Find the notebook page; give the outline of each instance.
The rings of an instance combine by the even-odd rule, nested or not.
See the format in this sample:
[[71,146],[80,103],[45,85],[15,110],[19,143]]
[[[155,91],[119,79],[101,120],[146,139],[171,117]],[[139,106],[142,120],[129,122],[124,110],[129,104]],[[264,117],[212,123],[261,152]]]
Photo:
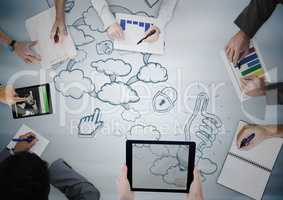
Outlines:
[[38,43],[35,47],[36,52],[40,54],[42,60],[41,62],[42,66],[47,67],[51,67],[51,66],[67,59],[72,58],[76,56],[76,49],[73,41],[71,38],[70,34],[64,38],[63,42],[55,43],[54,42],[53,38],[50,38],[51,31],[53,24],[55,20],[55,9],[54,7],[40,13],[37,15],[30,18],[26,20],[26,27],[32,41],[38,41]]
[[217,182],[222,185],[241,193],[251,197],[257,200],[261,199],[263,194],[270,175],[269,172],[257,167],[252,165],[249,163],[235,157],[228,155]]
[[[37,143],[30,149],[30,152],[32,152],[38,155],[39,156],[41,156],[44,151],[48,145],[49,144],[49,140],[48,140],[24,124],[23,124],[17,132],[14,137],[14,138],[18,138],[22,135],[27,134],[25,133],[31,132],[35,134],[37,139],[38,139]],[[8,149],[13,149],[15,147],[16,143],[16,142],[11,141],[7,146]]]
[[280,138],[274,138],[266,140],[261,143],[252,149],[248,151],[239,150],[236,144],[236,140],[238,133],[241,129],[241,128],[248,123],[241,121],[240,121],[236,132],[233,141],[230,151],[232,153],[263,166],[264,167],[270,169],[271,171],[275,163],[277,157],[280,151],[282,144],[282,139]]

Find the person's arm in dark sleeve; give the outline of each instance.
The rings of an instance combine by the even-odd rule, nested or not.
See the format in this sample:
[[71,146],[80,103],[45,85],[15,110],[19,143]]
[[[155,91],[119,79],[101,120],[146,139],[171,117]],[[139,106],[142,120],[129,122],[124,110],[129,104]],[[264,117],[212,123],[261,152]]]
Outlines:
[[82,176],[72,169],[66,162],[61,159],[59,159],[52,164],[49,169],[51,184],[57,188],[66,195],[66,197],[70,200],[99,200],[100,196],[100,194],[97,188],[91,183]]
[[9,149],[5,148],[0,152],[0,163],[10,156],[11,155]]
[[271,15],[275,9],[277,4],[278,4],[278,1],[274,0],[251,0],[250,4],[246,7],[234,22],[239,28],[249,36],[249,38],[253,38],[253,37],[259,29]]
[[280,104],[278,105],[283,105],[283,82],[279,83],[275,83],[269,84],[266,86],[266,94],[267,104],[270,105],[275,105]]

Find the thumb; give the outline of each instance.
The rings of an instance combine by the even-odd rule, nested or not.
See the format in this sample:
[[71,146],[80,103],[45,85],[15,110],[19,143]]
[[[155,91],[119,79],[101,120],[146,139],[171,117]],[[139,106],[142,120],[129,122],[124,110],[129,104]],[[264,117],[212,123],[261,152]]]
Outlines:
[[127,180],[127,177],[128,169],[126,165],[123,165],[122,167],[121,176],[122,178],[126,178]]
[[17,102],[16,103],[25,101],[25,98],[16,96],[16,98],[15,96],[13,100],[15,101],[13,102]]

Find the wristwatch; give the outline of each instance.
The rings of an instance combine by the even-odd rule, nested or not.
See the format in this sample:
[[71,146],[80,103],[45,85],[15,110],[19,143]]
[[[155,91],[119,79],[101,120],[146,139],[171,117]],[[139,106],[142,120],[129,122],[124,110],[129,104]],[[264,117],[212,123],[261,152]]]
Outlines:
[[9,45],[10,50],[13,51],[15,50],[15,46],[16,40],[12,40],[10,44]]

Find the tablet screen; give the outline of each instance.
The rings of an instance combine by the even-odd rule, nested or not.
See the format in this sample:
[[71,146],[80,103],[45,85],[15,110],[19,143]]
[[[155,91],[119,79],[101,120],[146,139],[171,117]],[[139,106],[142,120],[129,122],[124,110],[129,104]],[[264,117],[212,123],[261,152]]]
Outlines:
[[181,143],[179,144],[175,142],[170,143],[166,143],[153,144],[135,143],[131,144],[132,151],[131,152],[132,156],[131,167],[130,174],[131,172],[131,179],[130,183],[133,190],[145,190],[152,191],[156,190],[173,191],[185,192],[189,190],[192,178],[192,172],[194,164],[195,150],[194,151],[195,146],[189,143]]
[[12,106],[13,117],[16,118],[23,118],[27,117],[43,115],[52,113],[52,105],[51,101],[49,84],[43,84],[45,85],[40,85],[22,88],[19,88],[15,90],[19,97],[22,97],[24,100],[13,105]]

